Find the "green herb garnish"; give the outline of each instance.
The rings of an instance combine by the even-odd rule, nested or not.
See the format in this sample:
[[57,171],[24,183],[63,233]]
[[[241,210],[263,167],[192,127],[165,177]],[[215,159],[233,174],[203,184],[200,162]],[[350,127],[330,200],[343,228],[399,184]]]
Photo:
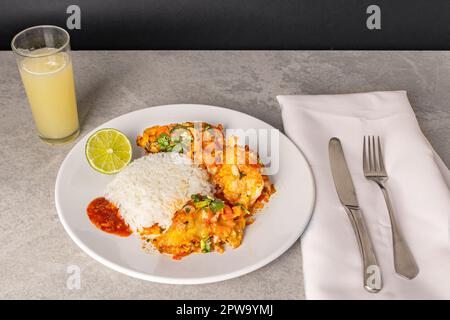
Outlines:
[[157,139],[157,143],[158,143],[162,151],[167,151],[170,145],[170,139],[169,135],[165,133],[161,133]]
[[202,253],[207,253],[211,252],[211,238],[209,237],[210,238],[202,239],[200,241],[200,246]]
[[206,200],[195,202],[196,209],[197,208],[203,208],[208,206],[211,202],[211,200],[207,199]]
[[186,213],[188,213],[192,210],[191,209],[190,207],[186,207],[185,210]]
[[198,194],[195,194],[191,195],[191,199],[192,199],[196,208],[204,208],[208,207],[215,213],[219,211],[225,207],[225,205],[223,201],[218,199],[214,199],[213,197],[209,196],[202,196]]
[[219,211],[225,207],[225,205],[223,201],[219,200],[215,200],[211,202],[209,206],[211,210],[215,213]]
[[176,128],[175,128],[171,130],[170,144],[173,145],[172,150],[172,151],[180,153],[182,153],[189,150],[191,146],[191,142],[193,139],[191,134],[190,131],[184,128],[180,127]]

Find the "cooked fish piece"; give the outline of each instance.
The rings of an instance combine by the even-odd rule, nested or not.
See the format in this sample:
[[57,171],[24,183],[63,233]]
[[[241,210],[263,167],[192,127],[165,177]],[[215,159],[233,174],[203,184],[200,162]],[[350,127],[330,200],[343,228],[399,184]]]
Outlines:
[[223,158],[223,163],[215,163],[205,166],[211,175],[212,181],[223,195],[226,200],[233,204],[238,204],[250,210],[263,191],[264,185],[264,180],[261,171],[261,166],[258,162],[257,156],[247,149],[233,144],[230,147],[227,143]]
[[192,253],[206,253],[216,251],[220,253],[224,251],[224,245],[227,244],[234,248],[238,247],[241,244],[248,215],[240,206],[231,207],[227,205],[221,200],[199,195],[194,195],[193,200],[188,202],[183,208],[175,213],[172,223],[169,228],[160,235],[152,240],[153,244],[159,252],[172,255],[174,259],[179,259]]
[[[203,142],[205,145],[213,141],[217,142],[222,141],[223,134],[221,125],[213,126],[207,123],[200,123],[186,122],[184,123],[178,123],[161,126],[155,126],[145,129],[142,135],[138,136],[136,140],[137,145],[145,149],[149,153],[168,152],[173,151],[182,152],[188,155],[192,156],[203,147]],[[222,139],[213,139],[218,136]],[[201,161],[201,154],[199,160]]]

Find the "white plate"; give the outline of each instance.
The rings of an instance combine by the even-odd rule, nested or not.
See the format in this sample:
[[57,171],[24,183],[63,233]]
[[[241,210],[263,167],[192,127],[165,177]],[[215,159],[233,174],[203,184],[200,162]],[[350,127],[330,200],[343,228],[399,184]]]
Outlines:
[[[90,134],[101,128],[109,127],[118,129],[125,133],[132,142],[146,128],[153,125],[190,121],[203,121],[215,124],[222,123],[225,128],[260,129],[275,129],[269,124],[243,113],[223,108],[201,105],[180,104],[147,108],[126,114],[105,123],[83,137],[69,153],[60,167],[55,186],[55,198],[58,214],[65,229],[78,246],[97,261],[115,270],[137,278],[163,283],[180,284],[194,284],[216,282],[240,276],[260,268],[274,260],[287,250],[300,236],[307,225],[313,210],[315,195],[314,180],[309,166],[303,155],[288,138],[280,133],[280,164],[278,173],[270,177],[277,190],[267,206],[257,214],[255,223],[247,227],[242,245],[236,249],[229,248],[222,254],[193,254],[184,258],[180,261],[174,261],[169,256],[142,252],[140,241],[135,237],[122,238],[102,232],[91,223],[85,210],[91,200],[103,194],[104,187],[114,177],[98,173],[91,169],[85,157],[85,143]],[[133,144],[135,156],[140,155],[140,149]]]

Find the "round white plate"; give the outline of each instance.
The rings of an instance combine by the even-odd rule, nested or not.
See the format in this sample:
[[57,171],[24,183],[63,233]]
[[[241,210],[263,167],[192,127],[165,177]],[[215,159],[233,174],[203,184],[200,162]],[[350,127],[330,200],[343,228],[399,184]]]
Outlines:
[[[123,115],[105,123],[84,136],[69,153],[60,167],[55,186],[55,202],[60,219],[65,229],[78,246],[97,261],[115,270],[137,278],[163,283],[180,284],[194,284],[216,282],[240,276],[262,267],[283,254],[300,236],[309,222],[315,201],[315,190],[313,177],[309,166],[305,158],[299,150],[287,137],[280,133],[279,138],[279,171],[270,178],[277,190],[268,204],[256,215],[256,221],[246,228],[244,239],[240,247],[236,249],[227,248],[223,254],[191,254],[178,262],[165,255],[145,253],[141,248],[141,242],[134,236],[123,238],[105,233],[95,227],[90,221],[86,213],[86,207],[92,199],[103,195],[104,188],[114,177],[95,172],[89,165],[85,156],[85,143],[90,134],[99,129],[109,127],[119,129],[129,137],[130,141],[134,142],[137,135],[149,126],[190,121],[203,121],[215,124],[223,124],[225,128],[258,129],[275,129],[269,124],[243,113],[224,108],[202,105],[179,104],[147,108]],[[135,158],[141,154],[140,148],[133,144]]]

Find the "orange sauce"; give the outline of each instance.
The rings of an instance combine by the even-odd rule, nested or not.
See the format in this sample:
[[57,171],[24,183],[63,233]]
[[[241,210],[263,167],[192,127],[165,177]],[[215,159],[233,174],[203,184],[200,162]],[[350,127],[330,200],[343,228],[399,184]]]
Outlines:
[[87,213],[90,220],[95,226],[105,232],[117,235],[122,237],[126,237],[131,235],[132,231],[126,223],[120,214],[119,209],[113,204],[109,201],[103,197],[100,197],[95,199],[88,205],[87,209]]

